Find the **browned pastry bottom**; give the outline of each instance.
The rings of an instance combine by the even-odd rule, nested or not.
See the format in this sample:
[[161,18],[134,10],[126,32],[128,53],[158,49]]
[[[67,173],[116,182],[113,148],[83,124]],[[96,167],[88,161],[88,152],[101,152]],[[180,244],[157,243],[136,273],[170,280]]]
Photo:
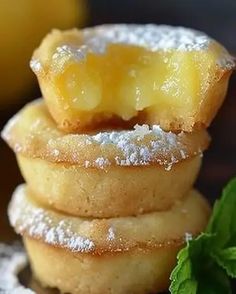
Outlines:
[[82,218],[66,215],[44,208],[32,200],[31,193],[22,185],[15,192],[9,208],[10,221],[15,230],[22,235],[29,255],[32,269],[35,276],[44,286],[57,287],[60,291],[78,294],[112,294],[124,294],[129,293],[138,294],[155,293],[167,289],[169,282],[169,275],[175,264],[177,251],[184,245],[186,237],[194,236],[203,230],[207,222],[210,210],[208,204],[197,191],[192,190],[188,196],[181,202],[176,203],[170,210],[145,214],[135,217],[125,217],[102,219]]
[[22,173],[29,187],[33,191],[35,199],[44,205],[73,215],[91,217],[110,217],[136,215],[149,212],[165,210],[172,206],[176,200],[181,199],[191,188],[197,176],[201,163],[202,152],[208,147],[209,137],[205,130],[188,134],[182,133],[177,134],[163,131],[159,126],[136,126],[134,130],[112,131],[101,131],[94,134],[66,134],[58,130],[55,123],[49,114],[43,102],[39,100],[28,105],[11,120],[4,129],[3,136],[16,153]]

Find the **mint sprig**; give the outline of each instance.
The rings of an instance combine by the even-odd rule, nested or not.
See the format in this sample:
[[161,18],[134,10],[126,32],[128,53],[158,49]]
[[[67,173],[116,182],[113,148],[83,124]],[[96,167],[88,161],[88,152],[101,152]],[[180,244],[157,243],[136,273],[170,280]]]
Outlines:
[[214,257],[218,264],[223,268],[224,268],[227,273],[230,277],[235,278],[236,276],[236,247],[230,247],[219,251],[215,257]]
[[231,180],[224,190],[221,198],[215,202],[212,214],[205,232],[201,234],[195,239],[188,242],[185,248],[180,251],[177,257],[178,262],[170,277],[171,280],[170,291],[173,294],[228,294],[232,293],[230,286],[230,281],[229,277],[236,278],[236,178]]

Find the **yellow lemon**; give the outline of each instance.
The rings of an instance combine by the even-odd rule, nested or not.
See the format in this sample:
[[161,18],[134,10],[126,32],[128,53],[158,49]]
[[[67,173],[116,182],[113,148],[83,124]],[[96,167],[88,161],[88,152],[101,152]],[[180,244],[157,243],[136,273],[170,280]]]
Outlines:
[[84,21],[86,13],[86,3],[82,0],[52,0],[48,1],[44,0],[20,0],[12,2],[7,0],[0,0],[0,34],[1,38],[0,47],[0,64],[1,68],[0,81],[0,106],[13,103],[32,89],[34,78],[32,72],[29,67],[29,61],[33,50],[39,43],[43,36],[53,28],[59,28],[64,29],[81,25]]

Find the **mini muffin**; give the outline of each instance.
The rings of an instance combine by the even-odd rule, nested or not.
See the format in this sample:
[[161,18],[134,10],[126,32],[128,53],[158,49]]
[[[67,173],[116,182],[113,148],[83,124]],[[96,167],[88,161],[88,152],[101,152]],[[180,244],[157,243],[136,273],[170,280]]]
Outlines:
[[34,52],[31,62],[31,67],[37,76],[41,90],[51,113],[60,128],[68,132],[75,132],[79,130],[92,129],[105,122],[117,121],[129,121],[134,119],[140,124],[159,124],[164,130],[182,130],[190,132],[194,129],[208,127],[223,102],[227,88],[229,78],[235,65],[234,61],[225,48],[202,32],[180,27],[175,27],[159,25],[121,25],[106,25],[80,30],[76,29],[62,32],[55,30],[45,37],[38,49]]
[[58,130],[55,123],[49,114],[41,99],[28,105],[21,111],[8,123],[3,132],[3,137],[17,154],[18,162],[24,177],[36,200],[42,204],[61,211],[78,216],[109,217],[135,215],[148,212],[164,210],[172,206],[176,200],[181,199],[191,188],[197,176],[201,163],[202,152],[206,149],[209,143],[209,136],[205,130],[195,132],[187,134],[182,132],[178,134],[163,131],[159,126],[136,126],[134,130],[113,131],[104,131],[86,134],[66,134]]
[[205,228],[210,211],[208,204],[197,191],[192,190],[183,201],[177,203],[168,211],[150,213],[134,217],[126,217],[102,219],[81,218],[69,216],[43,207],[33,200],[31,192],[24,186],[19,186],[15,192],[9,207],[9,216],[11,224],[18,233],[22,235],[28,252],[33,272],[36,278],[45,286],[56,287],[62,292],[78,294],[88,293],[93,294],[108,293],[123,294],[130,293],[137,294],[156,293],[167,289],[169,282],[169,275],[175,264],[177,251],[185,244],[185,239],[196,235]]

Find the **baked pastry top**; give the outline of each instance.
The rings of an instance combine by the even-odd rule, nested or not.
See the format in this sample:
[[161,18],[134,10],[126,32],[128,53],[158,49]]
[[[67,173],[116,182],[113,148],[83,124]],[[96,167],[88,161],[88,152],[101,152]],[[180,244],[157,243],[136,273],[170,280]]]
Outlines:
[[75,217],[52,210],[40,205],[32,199],[31,193],[24,184],[15,189],[8,211],[11,225],[14,227],[17,233],[39,240],[52,246],[66,249],[75,253],[85,253],[95,255],[117,253],[124,251],[139,250],[147,251],[156,248],[172,246],[179,246],[185,243],[186,232],[192,235],[197,235],[206,226],[210,211],[209,205],[205,199],[195,190],[190,191],[189,196],[178,202],[168,211],[148,213],[134,217],[124,217],[101,219],[91,218]]
[[233,59],[224,47],[204,33],[190,29],[160,25],[122,25],[106,25],[80,30],[75,29],[63,32],[56,30],[46,36],[39,48],[35,51],[31,61],[31,67],[37,76],[44,97],[51,113],[60,128],[69,132],[87,129],[92,129],[96,126],[105,122],[124,121],[130,121],[134,119],[140,124],[160,124],[163,129],[191,131],[197,128],[208,127],[222,103],[227,87],[229,77],[235,64]]
[[93,133],[81,134],[68,134],[58,129],[54,121],[49,114],[43,101],[40,99],[27,105],[9,121],[2,132],[2,136],[15,152],[23,155],[27,157],[44,159],[48,161],[67,164],[75,164],[83,167],[104,168],[115,165],[120,166],[139,166],[155,164],[163,166],[168,170],[175,164],[181,161],[192,157],[202,153],[208,147],[209,141],[209,136],[206,130],[197,131],[190,133],[179,132],[181,133],[166,132],[157,125],[150,127],[147,125],[137,126],[132,130],[101,130]]

